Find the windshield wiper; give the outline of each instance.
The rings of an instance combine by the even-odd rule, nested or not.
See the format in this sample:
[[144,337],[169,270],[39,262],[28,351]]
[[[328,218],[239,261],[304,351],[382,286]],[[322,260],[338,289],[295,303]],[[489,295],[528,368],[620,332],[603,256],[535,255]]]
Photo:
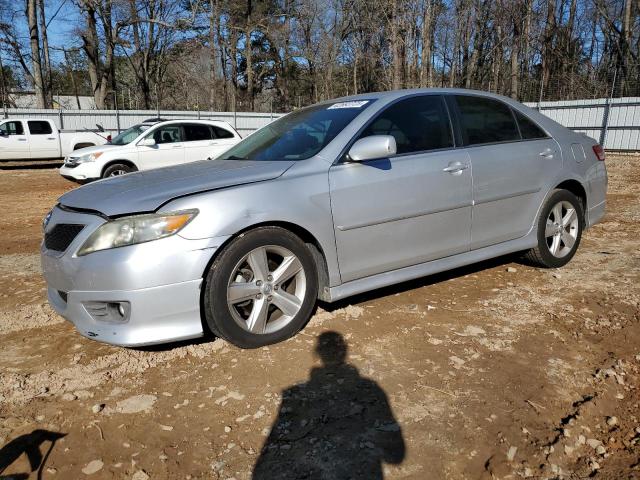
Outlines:
[[241,157],[233,155],[232,155],[224,159],[227,160],[249,160],[246,158]]

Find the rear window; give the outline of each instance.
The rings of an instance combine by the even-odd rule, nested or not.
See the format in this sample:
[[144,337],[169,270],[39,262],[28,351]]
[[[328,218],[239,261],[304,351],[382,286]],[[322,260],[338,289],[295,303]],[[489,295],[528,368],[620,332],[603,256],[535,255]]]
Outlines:
[[52,129],[50,123],[45,121],[28,121],[28,127],[30,134],[35,135],[43,135],[52,133]]
[[548,138],[547,134],[531,120],[519,112],[514,110],[515,115],[519,126],[521,135],[523,139],[535,139]]
[[511,108],[502,102],[479,96],[467,96],[457,95],[455,98],[460,116],[460,124],[465,145],[475,145],[520,140],[520,136]]
[[214,138],[211,130],[210,126],[203,124],[184,124],[185,137],[185,141],[211,140]]
[[215,133],[216,138],[221,139],[223,139],[234,138],[234,134],[231,132],[223,128],[215,126],[212,127]]

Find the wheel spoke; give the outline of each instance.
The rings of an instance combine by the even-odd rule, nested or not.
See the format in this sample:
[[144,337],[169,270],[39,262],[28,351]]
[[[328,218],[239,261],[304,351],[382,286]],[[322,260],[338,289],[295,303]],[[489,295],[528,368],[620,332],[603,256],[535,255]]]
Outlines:
[[232,304],[236,304],[253,298],[260,293],[260,288],[253,282],[234,282],[229,286],[228,291],[228,301]]
[[285,257],[283,261],[273,273],[273,282],[276,284],[281,284],[285,282],[302,270],[302,266],[301,263],[295,255],[290,255],[292,256]]
[[268,311],[268,301],[264,298],[254,300],[252,311],[247,319],[247,327],[252,333],[263,334],[267,323]]
[[300,308],[302,303],[300,299],[295,296],[283,290],[273,292],[272,303],[280,309],[284,315],[290,316],[292,317],[297,314]]
[[552,210],[554,217],[554,222],[559,224],[562,218],[562,205],[563,204],[559,203],[554,206]]
[[562,219],[562,224],[564,227],[568,227],[577,217],[576,210],[574,209],[569,209],[565,215]]
[[545,231],[545,237],[547,238],[551,237],[556,234],[556,228],[553,222],[549,219],[547,219]]
[[560,239],[561,239],[559,234],[555,234],[553,237],[552,244],[550,248],[550,252],[555,256],[557,256],[560,244]]
[[574,244],[575,244],[575,240],[571,235],[571,234],[565,231],[561,234],[562,243],[563,242],[566,247],[570,249],[573,248]]
[[263,246],[252,251],[248,256],[247,261],[253,272],[255,279],[258,280],[265,281],[269,273],[266,250]]

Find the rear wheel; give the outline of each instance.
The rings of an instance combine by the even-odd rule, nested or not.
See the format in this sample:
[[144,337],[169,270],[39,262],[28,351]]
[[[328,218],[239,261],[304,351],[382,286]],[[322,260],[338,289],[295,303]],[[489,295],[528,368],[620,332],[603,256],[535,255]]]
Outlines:
[[292,336],[304,326],[312,314],[316,302],[318,286],[316,265],[308,248],[297,236],[279,227],[261,227],[241,235],[230,243],[214,261],[207,274],[204,295],[204,311],[207,324],[213,333],[242,348],[254,348],[279,342]]
[[584,213],[581,201],[571,192],[564,190],[555,190],[547,200],[541,211],[538,221],[537,234],[538,246],[526,253],[526,257],[535,264],[547,268],[559,268],[568,263],[575,254],[579,245],[584,225]]
[[102,178],[106,178],[111,177],[118,176],[137,171],[136,168],[129,165],[120,163],[116,163],[111,165],[105,169]]

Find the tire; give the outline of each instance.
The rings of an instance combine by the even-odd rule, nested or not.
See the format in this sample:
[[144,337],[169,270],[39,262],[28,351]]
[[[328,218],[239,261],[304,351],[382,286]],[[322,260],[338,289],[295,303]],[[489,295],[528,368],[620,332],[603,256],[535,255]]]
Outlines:
[[110,164],[103,172],[102,178],[106,178],[116,176],[118,176],[137,171],[137,169],[133,166],[121,163]]
[[[526,253],[524,257],[538,266],[546,268],[558,268],[567,264],[574,256],[579,246],[584,226],[584,211],[582,203],[575,195],[566,190],[554,190],[545,203],[540,213],[537,224],[537,237],[538,245]],[[556,217],[561,217],[562,222],[558,222]]]
[[304,327],[314,311],[318,290],[317,268],[310,251],[301,239],[287,230],[277,227],[265,226],[242,234],[225,247],[216,258],[208,270],[205,280],[203,304],[205,321],[212,333],[241,348],[255,348],[279,342],[291,337]]

